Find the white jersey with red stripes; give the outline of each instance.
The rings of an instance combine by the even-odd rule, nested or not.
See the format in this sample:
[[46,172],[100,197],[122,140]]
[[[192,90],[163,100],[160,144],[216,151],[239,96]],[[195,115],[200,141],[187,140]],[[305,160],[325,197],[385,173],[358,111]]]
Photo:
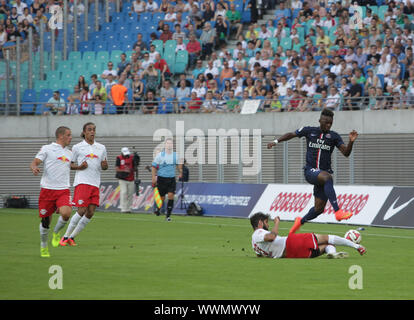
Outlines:
[[93,144],[89,144],[85,140],[73,146],[72,151],[73,153],[72,160],[75,164],[80,165],[85,161],[87,162],[88,166],[85,170],[77,170],[75,176],[73,186],[77,186],[79,184],[85,184],[93,186],[98,187],[100,186],[101,174],[101,162],[107,159],[107,154],[106,147],[102,144],[95,141]]
[[283,254],[286,244],[287,237],[280,236],[276,236],[276,238],[271,242],[269,242],[264,240],[265,235],[271,232],[260,228],[255,230],[252,236],[252,247],[256,254],[266,257],[275,258],[281,258]]
[[51,143],[42,147],[35,157],[43,162],[43,172],[42,177],[40,182],[41,188],[56,190],[62,190],[70,188],[70,163],[72,159],[72,153],[67,147],[63,147],[57,143]]

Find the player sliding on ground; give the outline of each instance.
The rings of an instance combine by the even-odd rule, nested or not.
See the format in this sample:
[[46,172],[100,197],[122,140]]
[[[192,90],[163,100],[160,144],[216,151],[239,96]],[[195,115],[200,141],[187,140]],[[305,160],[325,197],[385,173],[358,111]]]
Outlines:
[[59,243],[59,232],[69,220],[72,210],[70,198],[70,164],[72,157],[72,153],[68,148],[72,139],[71,129],[61,126],[55,131],[56,142],[43,146],[36,155],[30,166],[32,172],[36,177],[40,172],[39,164],[43,163],[43,174],[40,182],[41,188],[39,199],[39,216],[41,220],[39,228],[41,239],[41,250],[40,248],[41,257],[50,258],[48,247],[48,239],[49,229],[53,213],[56,212],[60,214],[58,221],[54,229],[52,244],[56,248]]
[[337,252],[335,246],[344,246],[351,247],[357,250],[361,255],[365,254],[366,250],[363,246],[341,237],[334,235],[326,235],[310,233],[303,233],[301,234],[289,233],[288,237],[279,235],[279,226],[280,220],[278,216],[274,220],[274,228],[269,232],[269,215],[259,212],[250,217],[250,221],[254,231],[252,238],[252,247],[258,257],[281,258],[313,258],[321,255],[327,252],[327,258],[344,258],[348,257],[348,253],[344,252]]
[[315,200],[314,205],[303,218],[297,217],[291,231],[293,233],[300,228],[300,226],[306,222],[314,219],[324,211],[328,198],[335,212],[335,216],[338,221],[350,219],[352,212],[345,212],[339,208],[335,191],[333,186],[333,182],[331,164],[331,156],[336,146],[346,158],[352,153],[353,142],[358,138],[358,134],[354,129],[349,135],[349,144],[345,145],[340,135],[331,129],[334,115],[332,111],[328,109],[323,109],[319,121],[320,127],[303,127],[293,132],[284,134],[273,142],[268,144],[266,148],[270,149],[278,143],[290,140],[296,137],[305,137],[307,145],[306,160],[306,164],[304,168],[304,173],[306,181],[314,186],[314,196]]

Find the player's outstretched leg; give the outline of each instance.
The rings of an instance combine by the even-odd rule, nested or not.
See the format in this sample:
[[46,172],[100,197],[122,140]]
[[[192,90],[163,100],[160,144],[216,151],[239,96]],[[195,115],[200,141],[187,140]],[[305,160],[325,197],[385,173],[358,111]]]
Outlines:
[[314,205],[304,217],[300,218],[296,218],[294,224],[289,233],[294,233],[306,222],[314,219],[322,213],[323,213],[327,201],[317,197],[315,197],[315,203]]
[[336,251],[336,247],[332,245],[328,244],[329,245],[321,245],[320,248],[323,247],[324,247],[324,251],[327,255],[327,258],[330,259],[341,259],[349,257],[349,254],[346,252],[341,251],[339,252]]
[[366,248],[361,245],[353,242],[344,238],[334,235],[324,235],[316,234],[317,240],[318,238],[318,245],[325,244],[337,246],[345,246],[350,247],[355,249],[362,255],[366,253]]
[[301,224],[301,219],[300,217],[296,217],[293,225],[289,232],[289,234],[297,233],[295,232],[298,231],[301,226],[302,222]]

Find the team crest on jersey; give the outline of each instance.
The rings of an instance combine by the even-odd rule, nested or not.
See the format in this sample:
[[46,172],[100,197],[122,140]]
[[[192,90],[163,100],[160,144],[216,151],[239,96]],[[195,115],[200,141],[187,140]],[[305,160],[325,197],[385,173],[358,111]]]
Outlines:
[[61,160],[63,162],[69,162],[69,159],[67,157],[63,156],[59,157],[58,156],[57,160]]
[[98,156],[92,153],[87,155],[86,154],[86,158],[92,158],[90,159],[98,158]]
[[328,133],[327,135],[326,133],[326,138],[330,139],[331,137],[332,136]]
[[41,215],[45,215],[47,212],[47,210],[45,209],[41,209],[40,212]]

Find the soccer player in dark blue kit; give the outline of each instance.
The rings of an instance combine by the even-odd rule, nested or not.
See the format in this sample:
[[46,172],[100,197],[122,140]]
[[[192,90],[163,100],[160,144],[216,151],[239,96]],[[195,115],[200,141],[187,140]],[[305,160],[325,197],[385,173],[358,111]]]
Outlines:
[[353,214],[350,212],[345,212],[339,208],[335,191],[333,186],[333,182],[331,164],[331,155],[336,146],[346,158],[352,153],[353,142],[358,138],[358,134],[354,129],[349,135],[349,144],[345,145],[340,135],[331,129],[334,115],[332,111],[328,109],[323,109],[319,121],[320,127],[303,127],[293,132],[284,134],[279,138],[268,144],[266,148],[270,149],[278,143],[290,140],[296,137],[305,137],[307,142],[306,163],[304,170],[305,179],[309,183],[314,185],[314,192],[315,204],[303,218],[297,217],[293,226],[289,233],[294,233],[306,222],[314,219],[323,212],[328,199],[329,200],[335,212],[335,216],[338,221],[349,219]]

